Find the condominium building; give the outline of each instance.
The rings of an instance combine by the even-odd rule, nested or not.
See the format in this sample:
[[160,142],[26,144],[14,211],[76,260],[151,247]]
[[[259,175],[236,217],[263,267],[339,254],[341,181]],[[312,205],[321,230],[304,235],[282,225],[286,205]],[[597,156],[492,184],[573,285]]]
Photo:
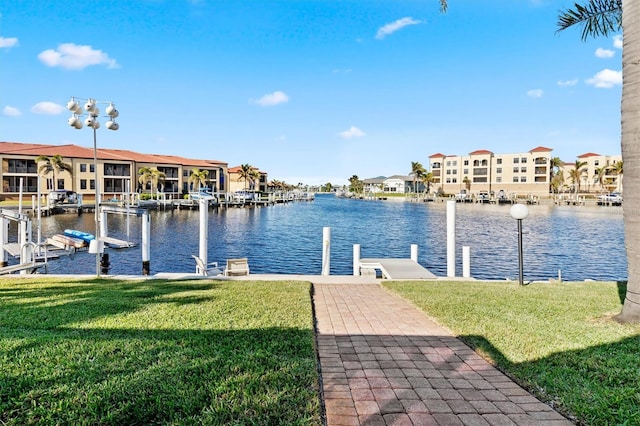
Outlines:
[[[508,194],[525,196],[529,195],[544,196],[549,195],[551,188],[552,166],[552,148],[539,146],[527,152],[504,154],[496,154],[487,150],[477,150],[464,156],[454,155],[434,154],[429,157],[429,167],[434,179],[432,190],[447,194],[454,194],[464,190],[473,193],[484,191],[497,193],[503,191]],[[570,171],[576,163],[562,163],[559,167],[564,180],[559,191],[575,191],[578,184],[581,192],[589,192],[621,190],[621,175],[616,171],[615,164],[621,161],[621,155],[603,155],[592,153],[577,155],[577,161],[581,162],[579,182],[573,182]],[[606,174],[601,180],[600,173]]]
[[432,188],[436,191],[447,194],[457,193],[464,189],[473,193],[481,191],[497,192],[502,191],[515,194],[532,195],[548,195],[550,186],[550,164],[552,149],[539,146],[527,152],[510,154],[496,154],[487,150],[477,150],[464,156],[439,154],[434,154],[429,157],[430,170],[434,178]]
[[[0,157],[2,164],[0,175],[2,180],[1,199],[17,199],[21,190],[24,195],[30,196],[37,193],[39,184],[41,193],[45,194],[52,190],[65,189],[81,194],[86,199],[95,199],[95,174],[94,163],[97,167],[98,188],[102,198],[117,196],[129,188],[131,192],[144,192],[151,191],[150,182],[142,183],[139,180],[141,169],[157,169],[164,176],[158,183],[158,188],[154,188],[153,192],[162,192],[176,198],[193,189],[194,182],[188,182],[193,169],[208,170],[207,186],[216,192],[226,192],[227,163],[215,160],[198,160],[169,155],[145,154],[132,151],[100,148],[95,150],[75,145],[52,145],[6,142],[0,142]],[[36,161],[36,157],[43,156],[51,158],[57,155],[62,156],[62,163],[70,166],[72,172],[62,171],[39,173],[40,167],[46,163]]]
[[242,166],[236,166],[234,167],[228,168],[228,191],[231,192],[246,190],[250,191],[267,192],[267,173],[259,170],[253,166],[252,169],[257,173],[255,178],[246,178],[242,176]]

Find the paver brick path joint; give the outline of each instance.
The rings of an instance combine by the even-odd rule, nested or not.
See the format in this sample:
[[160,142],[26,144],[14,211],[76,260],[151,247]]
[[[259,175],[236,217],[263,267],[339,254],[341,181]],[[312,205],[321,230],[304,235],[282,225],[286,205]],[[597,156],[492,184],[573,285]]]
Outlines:
[[528,425],[563,426],[574,424],[537,399],[483,359],[467,346],[406,301],[389,293],[376,284],[316,284],[314,286],[314,302],[325,417],[327,426],[358,425],[447,425]]

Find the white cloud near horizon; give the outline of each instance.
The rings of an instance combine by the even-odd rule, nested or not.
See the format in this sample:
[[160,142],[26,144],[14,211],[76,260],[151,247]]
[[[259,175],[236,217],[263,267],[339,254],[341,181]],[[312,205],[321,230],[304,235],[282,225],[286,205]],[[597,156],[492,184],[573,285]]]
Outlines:
[[597,48],[595,52],[596,57],[604,59],[613,57],[616,53],[614,51],[609,49]]
[[338,133],[344,139],[350,139],[358,137],[362,137],[366,135],[362,130],[355,126],[351,126],[348,130]]
[[64,43],[59,45],[57,49],[49,49],[38,54],[38,59],[47,66],[54,67],[59,67],[71,70],[81,70],[89,66],[96,65],[106,65],[108,69],[120,68],[115,59],[110,58],[108,54],[100,50],[97,50],[88,45],[77,45],[73,43]]
[[536,99],[536,98],[540,98],[544,95],[544,91],[541,89],[533,89],[526,92],[528,97]]
[[597,88],[611,88],[618,85],[622,85],[622,72],[609,69],[605,69],[593,75],[593,77],[586,80],[586,83],[593,86]]
[[287,94],[281,91],[275,91],[274,93],[266,94],[257,100],[250,99],[249,102],[255,104],[262,106],[274,106],[279,104],[286,103],[290,100]]
[[18,43],[18,39],[14,37],[9,38],[1,37],[0,38],[0,48],[10,48],[16,46]]
[[31,112],[36,114],[49,115],[57,115],[65,111],[66,111],[66,107],[52,102],[47,101],[43,101],[36,104],[31,108]]
[[570,80],[558,81],[557,84],[560,87],[566,87],[573,86],[577,85],[578,81],[578,79],[574,79]]
[[622,35],[618,35],[613,38],[613,46],[618,49],[622,49],[623,45],[623,39]]
[[15,117],[20,116],[22,115],[21,111],[17,108],[10,106],[5,106],[2,111],[2,114],[6,116]]
[[375,37],[377,39],[382,39],[407,26],[420,24],[424,21],[416,20],[411,17],[405,17],[395,21],[391,23],[386,24],[380,28],[378,30]]

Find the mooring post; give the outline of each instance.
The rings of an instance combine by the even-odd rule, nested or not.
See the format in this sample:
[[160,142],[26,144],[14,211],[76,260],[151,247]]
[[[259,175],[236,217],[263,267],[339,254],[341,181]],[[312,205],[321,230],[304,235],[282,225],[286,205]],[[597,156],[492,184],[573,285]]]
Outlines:
[[465,278],[469,278],[471,277],[470,270],[470,247],[468,246],[464,246],[462,247],[463,259],[463,277]]
[[353,275],[355,276],[359,276],[360,274],[360,254],[361,248],[360,244],[354,244],[353,247]]
[[143,275],[150,275],[150,216],[148,212],[144,212],[142,215],[142,269]]
[[100,215],[100,230],[99,228],[100,233],[100,237],[107,237],[108,235],[107,213],[107,212],[102,209],[101,208],[99,213]]
[[[203,197],[199,198],[199,218],[200,222],[199,227],[199,256],[202,261],[205,265],[208,263],[208,200]],[[203,271],[197,271],[202,273]]]
[[322,275],[326,276],[330,275],[330,249],[331,227],[323,227],[323,240],[322,263]]
[[411,244],[411,260],[412,260],[417,263],[418,263],[418,245],[416,244]]
[[447,232],[447,277],[455,277],[455,230],[456,208],[456,200],[448,200],[446,206]]
[[5,245],[8,244],[9,225],[9,221],[6,217],[2,216],[0,222],[0,267],[4,267],[8,265],[8,254],[5,249]]

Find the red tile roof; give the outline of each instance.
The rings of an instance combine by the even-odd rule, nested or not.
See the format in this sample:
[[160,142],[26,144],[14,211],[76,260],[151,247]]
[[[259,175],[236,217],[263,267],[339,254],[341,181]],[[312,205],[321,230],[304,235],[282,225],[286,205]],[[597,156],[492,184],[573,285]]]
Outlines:
[[600,156],[600,154],[594,153],[588,152],[590,153],[585,153],[581,155],[577,156],[577,158],[584,158],[596,156]]
[[541,146],[537,146],[539,147],[534,148],[528,152],[531,152],[529,153],[538,152],[549,152],[553,151],[553,149]]
[[432,154],[432,155],[428,157],[431,158],[444,158],[445,156],[446,155],[439,153],[435,153],[437,154]]
[[493,152],[492,152],[488,150],[477,150],[470,153],[468,154],[471,155],[493,155]]

